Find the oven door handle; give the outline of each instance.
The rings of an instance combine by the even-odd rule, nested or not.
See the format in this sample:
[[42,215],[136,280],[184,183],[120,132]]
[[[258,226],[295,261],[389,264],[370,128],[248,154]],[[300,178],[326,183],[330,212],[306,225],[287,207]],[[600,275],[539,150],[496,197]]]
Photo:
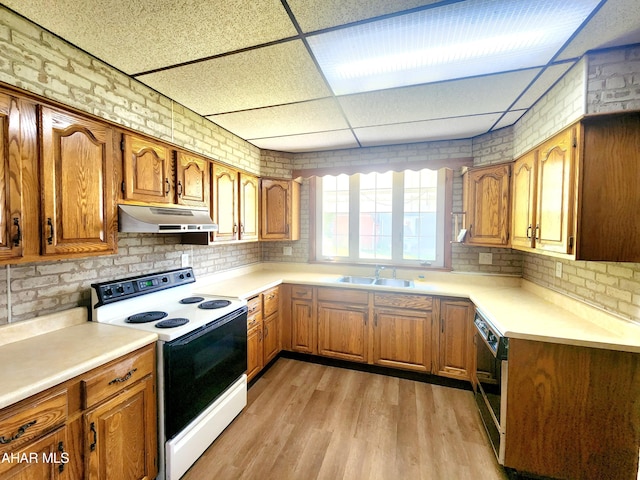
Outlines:
[[168,343],[166,343],[172,347],[182,346],[191,342],[202,336],[203,336],[218,328],[247,313],[247,307],[244,306],[208,324],[193,332]]

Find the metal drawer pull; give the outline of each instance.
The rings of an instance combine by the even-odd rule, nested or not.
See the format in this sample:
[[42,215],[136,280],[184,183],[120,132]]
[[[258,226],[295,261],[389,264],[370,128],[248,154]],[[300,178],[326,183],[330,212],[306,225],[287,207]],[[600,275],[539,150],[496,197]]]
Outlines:
[[37,423],[37,419],[27,423],[18,428],[18,429],[17,433],[8,438],[4,437],[5,436],[0,436],[0,444],[8,444],[21,437],[26,431],[29,428]]
[[96,450],[97,440],[97,431],[95,427],[95,422],[91,422],[90,426],[90,430],[93,434],[93,441],[90,446],[90,451],[94,451]]
[[168,195],[170,191],[170,183],[168,178],[165,178],[165,184],[166,186],[165,195]]
[[[65,451],[64,450],[64,444],[61,440],[58,445],[58,450],[61,454],[61,458],[64,458]],[[59,473],[61,473],[64,471],[64,467],[65,463],[63,462],[62,464],[61,462],[58,468]]]
[[17,227],[17,232],[13,239],[14,246],[19,246],[22,238],[22,234],[20,225],[18,217],[14,217],[13,220],[13,225]]
[[137,368],[134,368],[126,373],[123,377],[118,377],[112,380],[107,384],[110,385],[117,383],[121,383],[126,381],[130,379],[133,373],[137,372]]
[[54,227],[52,221],[53,220],[49,217],[47,220],[47,224],[49,228],[49,235],[47,239],[47,243],[50,245],[54,244],[53,243],[54,233]]

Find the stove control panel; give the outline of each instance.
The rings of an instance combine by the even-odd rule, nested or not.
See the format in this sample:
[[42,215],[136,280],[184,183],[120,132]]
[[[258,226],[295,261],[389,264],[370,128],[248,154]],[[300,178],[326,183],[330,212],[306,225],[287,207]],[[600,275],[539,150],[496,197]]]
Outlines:
[[191,267],[152,274],[136,276],[109,282],[103,282],[91,285],[94,291],[98,301],[97,306],[127,299],[140,295],[175,287],[195,282],[195,277]]

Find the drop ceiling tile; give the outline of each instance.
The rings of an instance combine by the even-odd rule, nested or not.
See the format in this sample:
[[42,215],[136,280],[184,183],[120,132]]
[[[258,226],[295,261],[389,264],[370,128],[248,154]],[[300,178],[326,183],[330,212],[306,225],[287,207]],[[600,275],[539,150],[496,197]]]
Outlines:
[[311,2],[307,0],[288,0],[289,5],[297,21],[304,32],[309,32],[372,18],[378,16],[403,11],[417,7],[439,3],[442,0],[395,0],[391,2],[387,0],[353,0],[349,1],[339,0],[330,0]]
[[109,1],[83,0],[81,8],[77,0],[3,0],[3,4],[14,10],[109,64],[129,74],[137,73],[252,46],[296,35],[296,31],[279,0],[264,0],[248,2],[243,0],[231,0],[206,2],[198,0],[115,0]]
[[526,91],[521,98],[520,97],[511,109],[528,109],[558,81],[569,69],[575,65],[575,62],[569,62],[547,67],[540,76]]
[[206,117],[215,123],[243,138],[250,139],[326,131],[346,129],[348,126],[335,100],[331,98],[319,100],[244,111]]
[[342,130],[340,131],[324,132],[287,136],[257,139],[250,142],[261,149],[289,152],[306,152],[352,148],[357,148],[358,144],[350,130]]
[[247,109],[309,100],[327,97],[330,93],[301,41],[295,40],[167,70],[136,77],[151,87],[202,115],[211,115]]
[[409,143],[440,140],[469,138],[487,132],[499,118],[500,114],[494,114],[460,117],[399,124],[368,127],[353,129],[363,147],[383,145]]
[[492,130],[497,130],[514,124],[518,120],[522,117],[527,110],[523,109],[522,110],[518,110],[506,112],[504,116],[500,120],[494,127]]
[[636,0],[608,0],[589,22],[560,54],[556,60],[568,59],[581,57],[586,51],[603,48],[640,43],[640,2]]
[[349,122],[354,127],[360,127],[426,120],[441,118],[505,111],[541,69],[530,69],[496,75],[402,88],[338,97]]

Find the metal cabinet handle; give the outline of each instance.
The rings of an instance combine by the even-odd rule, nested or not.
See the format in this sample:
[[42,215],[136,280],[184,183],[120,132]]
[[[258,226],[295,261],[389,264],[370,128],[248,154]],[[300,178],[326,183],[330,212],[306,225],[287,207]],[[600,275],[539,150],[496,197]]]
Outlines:
[[54,233],[54,227],[52,221],[53,220],[49,217],[47,220],[47,224],[49,228],[49,235],[47,239],[47,243],[50,245],[54,244],[53,243]]
[[125,382],[130,379],[133,374],[137,371],[137,368],[134,368],[126,373],[124,376],[115,378],[108,383],[108,385],[112,385],[112,384]]
[[535,240],[539,240],[540,238],[539,236],[540,226],[538,223],[535,228],[534,237],[535,235]]
[[27,423],[19,427],[17,432],[8,438],[4,437],[5,436],[0,436],[0,444],[8,444],[14,441],[22,436],[29,428],[37,423],[37,419]]
[[238,228],[238,227],[237,223],[234,223],[233,230],[234,235],[236,232],[237,234]]
[[165,178],[165,184],[166,186],[165,195],[168,195],[170,191],[170,183],[168,178]]
[[22,234],[20,225],[18,217],[14,217],[13,220],[13,225],[17,227],[17,230],[16,234],[13,239],[14,246],[19,246],[22,238]]
[[240,231],[243,235],[245,233],[245,229],[244,224],[240,223]]
[[178,196],[182,196],[183,190],[183,188],[180,180],[178,183]]
[[[61,457],[63,457],[65,452],[64,448],[64,444],[61,440],[58,445],[58,450],[61,454]],[[63,462],[59,464],[58,469],[59,473],[61,473],[63,472],[65,467],[65,463]]]
[[527,229],[526,234],[527,239],[531,239],[531,236],[532,226],[530,223]]
[[96,450],[97,440],[97,431],[95,426],[95,422],[91,422],[90,426],[90,430],[93,434],[93,441],[90,446],[90,451],[94,451]]

